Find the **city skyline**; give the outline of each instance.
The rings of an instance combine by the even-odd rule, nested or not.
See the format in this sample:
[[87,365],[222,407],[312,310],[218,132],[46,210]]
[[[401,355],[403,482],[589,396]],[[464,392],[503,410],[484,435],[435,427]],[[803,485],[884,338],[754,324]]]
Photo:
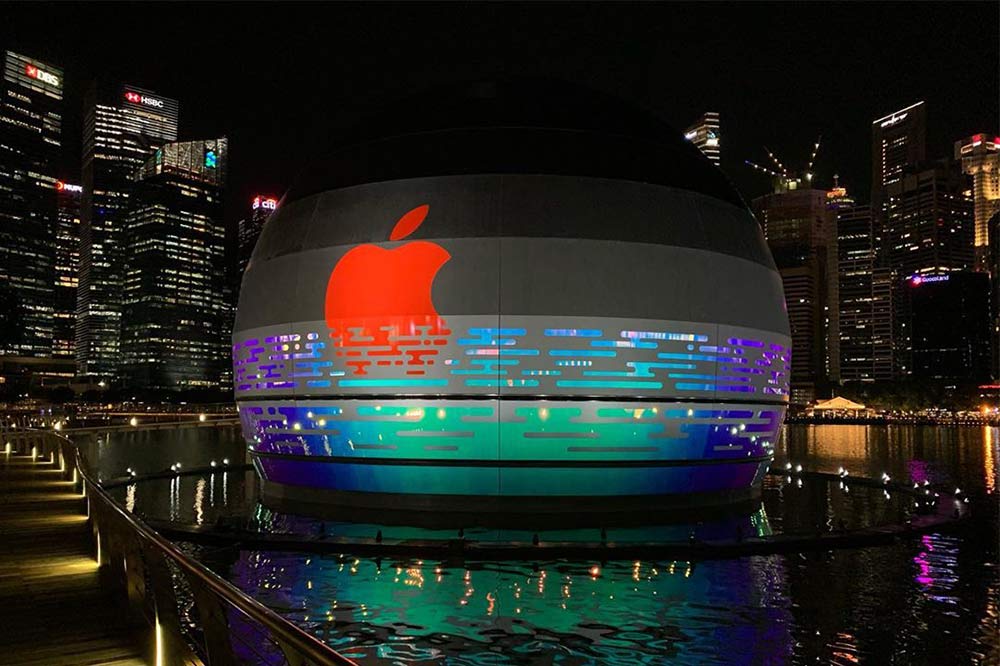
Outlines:
[[[137,34],[172,45],[191,39],[182,16],[166,8],[128,19],[107,8],[10,7],[9,29],[0,33],[5,46],[66,68],[64,144],[60,176],[75,183],[74,159],[81,143],[83,91],[94,76],[125,81],[181,101],[183,139],[227,135],[233,143],[233,169],[226,213],[227,226],[232,228],[257,191],[283,192],[306,161],[315,158],[365,112],[440,83],[492,74],[534,74],[580,82],[647,107],[680,131],[707,109],[719,111],[724,119],[722,168],[747,200],[768,191],[768,179],[743,165],[743,160],[766,161],[765,144],[796,170],[804,166],[816,135],[825,136],[816,164],[817,184],[830,185],[833,175],[864,201],[871,172],[867,151],[871,121],[922,100],[927,103],[928,157],[946,157],[957,139],[996,128],[997,58],[988,5],[928,6],[854,6],[842,15],[827,16],[816,9],[790,15],[781,40],[770,40],[764,17],[739,6],[693,5],[680,14],[666,6],[645,6],[622,17],[604,6],[475,6],[444,13],[435,8],[336,6],[339,21],[293,32],[270,14],[278,10],[262,6],[246,17],[226,14],[230,28],[215,31],[201,49],[168,49],[169,57],[161,58],[158,49],[136,49],[123,58],[122,40]],[[577,52],[544,31],[555,21],[586,25],[591,48]],[[977,58],[960,60],[942,49],[955,38],[977,43]],[[913,31],[926,24],[936,25],[941,43],[911,39]],[[708,40],[684,29],[706,23],[713,27]],[[444,57],[458,63],[442,73],[435,64]],[[157,30],[147,35],[139,28],[152,20]],[[505,27],[518,27],[517,37],[502,37]],[[206,21],[221,8],[206,6]]]
[[[44,342],[25,356],[75,358],[78,381],[141,388],[185,387],[187,380],[150,379],[149,369],[180,349],[190,359],[212,356],[191,335],[154,333],[175,317],[192,322],[179,312],[146,313],[144,322],[126,321],[125,306],[160,298],[187,303],[192,284],[165,279],[131,255],[127,243],[174,245],[187,234],[179,220],[189,213],[180,208],[151,236],[135,235],[136,212],[164,206],[166,182],[154,188],[140,172],[159,167],[164,145],[203,145],[206,137],[223,137],[225,177],[207,197],[206,237],[223,239],[206,263],[196,258],[189,268],[195,282],[219,272],[201,288],[221,290],[209,298],[222,320],[206,315],[204,326],[227,330],[243,271],[268,215],[300,172],[322,164],[327,147],[356,143],[404,118],[396,132],[414,131],[423,115],[437,103],[470,74],[460,66],[442,77],[419,73],[420,62],[374,70],[389,78],[413,75],[398,91],[364,87],[335,104],[326,96],[338,63],[319,69],[321,45],[287,44],[286,34],[276,30],[265,48],[290,48],[256,73],[251,95],[228,95],[247,69],[227,71],[228,53],[248,53],[236,30],[222,30],[212,43],[223,54],[212,67],[190,67],[191,52],[181,49],[153,62],[142,55],[125,65],[98,48],[64,65],[51,59],[49,45],[19,53],[24,36],[1,37],[8,54],[7,81],[28,92],[11,92],[10,112],[31,119],[30,96],[41,95],[38,108],[57,103],[44,126],[56,139],[34,140],[47,157],[40,171],[58,197],[22,197],[53,209],[45,217],[56,240],[56,257],[23,272],[45,273],[43,290],[20,287],[28,336],[37,327]],[[900,90],[921,94],[881,108],[888,96],[855,91],[819,121],[819,139],[810,134],[811,105],[825,93],[800,82],[789,66],[785,80],[802,100],[794,121],[782,129],[780,142],[768,138],[786,110],[775,96],[746,94],[737,107],[722,100],[735,91],[720,78],[692,78],[681,70],[684,94],[657,104],[651,90],[613,88],[600,70],[586,78],[569,72],[559,57],[526,77],[520,67],[537,47],[528,36],[524,53],[505,42],[493,62],[479,63],[475,79],[533,85],[539,113],[567,117],[542,91],[553,84],[597,96],[607,91],[626,108],[655,117],[697,147],[734,183],[755,214],[781,273],[794,344],[793,401],[803,405],[842,381],[903,380],[911,376],[912,330],[908,278],[987,268],[987,221],[997,202],[997,122],[988,120],[975,127],[951,128],[955,117],[976,118],[980,109],[951,96],[947,105],[934,106],[946,87],[925,95],[933,76],[911,77],[906,65],[890,70]],[[66,341],[68,265],[78,260],[75,341]],[[847,145],[844,119],[866,108],[879,112],[857,124],[869,135],[861,146]],[[94,27],[104,8],[98,8],[70,35],[70,44],[82,34],[103,35],[119,26],[114,16]],[[304,142],[280,140],[261,148],[262,133],[293,135],[327,117],[329,121]],[[312,61],[314,84],[287,95],[291,82],[303,75],[300,58]],[[587,123],[602,130],[615,119],[595,106]],[[158,40],[176,28],[171,14],[159,11]],[[766,102],[773,106],[755,127],[745,126],[747,115]],[[514,19],[515,11],[506,9],[485,12],[499,27]],[[226,386],[230,378],[199,376],[190,386]],[[885,45],[907,30],[903,20],[882,31]],[[35,225],[24,238],[35,238],[35,254],[50,254]],[[275,151],[296,151],[294,168],[274,159]],[[81,182],[78,205],[58,184]],[[373,17],[355,6],[337,7],[362,21]],[[209,77],[218,87],[206,97],[196,93]],[[858,179],[858,160],[867,160],[869,179]],[[73,233],[80,235],[79,258],[72,256]],[[350,57],[368,58],[368,45],[361,45]],[[400,103],[386,104],[406,91],[419,91]],[[16,256],[25,239],[4,246]],[[772,46],[765,38],[756,52],[763,56]],[[843,131],[830,135],[826,127],[838,121]],[[331,53],[348,49],[349,39],[331,48]],[[838,236],[850,249],[838,256]],[[837,167],[837,159],[854,166],[851,172]],[[664,65],[661,52],[646,65]],[[879,274],[878,279],[860,279],[866,271]],[[170,340],[163,353],[149,351]],[[620,49],[626,60],[639,52]],[[841,329],[842,315],[854,331]],[[432,48],[422,58],[441,56]],[[765,140],[751,149],[748,140]]]

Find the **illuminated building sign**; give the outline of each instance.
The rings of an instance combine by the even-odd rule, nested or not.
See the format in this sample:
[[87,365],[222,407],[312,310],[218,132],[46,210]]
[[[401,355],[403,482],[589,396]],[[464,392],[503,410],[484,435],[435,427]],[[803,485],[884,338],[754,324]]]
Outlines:
[[950,275],[929,275],[923,276],[919,275],[915,275],[908,278],[912,286],[919,286],[922,284],[936,282],[944,282],[950,279]]
[[880,125],[882,128],[896,124],[903,120],[907,117],[907,113],[900,113],[902,114],[892,116],[888,119],[882,122]]
[[969,139],[970,143],[963,145],[960,150],[960,155],[966,155],[972,152],[976,148],[982,145],[986,151],[993,152],[1000,150],[1000,137],[994,137],[990,139],[985,138],[983,134],[978,134],[973,136]]
[[163,100],[160,100],[147,95],[143,95],[132,91],[125,91],[125,99],[130,102],[156,108],[163,108],[164,104]]
[[277,199],[263,197],[258,195],[254,199],[252,205],[253,210],[261,209],[262,208],[266,210],[272,210],[276,209],[277,203]]
[[826,199],[832,199],[846,197],[847,193],[846,188],[840,187],[835,187],[826,193]]
[[26,67],[26,74],[31,78],[36,79],[54,86],[60,86],[60,81],[57,76],[49,72],[47,72],[33,65],[28,64]]
[[217,168],[217,155],[214,149],[206,149],[204,159],[204,166],[207,168]]
[[82,193],[82,186],[65,183],[62,181],[57,181],[56,188],[58,191],[62,191],[74,193]]

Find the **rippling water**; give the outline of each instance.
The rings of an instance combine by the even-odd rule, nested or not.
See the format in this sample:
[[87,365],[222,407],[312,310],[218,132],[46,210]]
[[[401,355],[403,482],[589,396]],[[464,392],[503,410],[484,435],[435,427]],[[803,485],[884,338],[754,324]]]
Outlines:
[[[890,546],[809,554],[698,561],[476,563],[378,560],[351,556],[194,549],[211,565],[253,595],[364,664],[422,663],[445,664],[742,664],[747,663],[1000,664],[1000,576],[997,565],[998,429],[929,427],[795,426],[785,429],[777,464],[790,460],[810,469],[834,471],[841,465],[858,477],[889,473],[893,478],[960,486],[972,499],[974,522],[958,533],[934,534]],[[768,528],[781,531],[851,519],[850,526],[891,521],[899,510],[875,493],[842,493],[832,484],[803,489],[774,482],[764,496]],[[132,492],[132,503],[147,511],[166,510],[180,520],[211,519],[220,512],[255,509],[253,482],[233,473],[224,491],[208,487],[213,478],[187,478],[155,490]],[[133,456],[159,456],[167,462],[181,449],[205,462],[240,444],[230,436],[192,431],[185,442],[154,438],[113,442],[107,464],[124,467]]]

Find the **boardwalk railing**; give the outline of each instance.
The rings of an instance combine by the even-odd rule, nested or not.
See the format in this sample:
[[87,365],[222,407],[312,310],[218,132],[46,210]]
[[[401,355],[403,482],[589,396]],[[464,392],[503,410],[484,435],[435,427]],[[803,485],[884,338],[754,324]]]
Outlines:
[[274,665],[303,666],[351,665],[355,663],[238,589],[134,517],[111,498],[89,474],[84,453],[69,439],[51,431],[3,432],[6,451],[29,455],[57,466],[67,480],[73,480],[75,491],[85,496],[90,528],[93,532],[97,559],[109,585],[119,587],[132,625],[138,633],[147,637],[149,663],[158,666],[178,666],[197,663],[212,666]]

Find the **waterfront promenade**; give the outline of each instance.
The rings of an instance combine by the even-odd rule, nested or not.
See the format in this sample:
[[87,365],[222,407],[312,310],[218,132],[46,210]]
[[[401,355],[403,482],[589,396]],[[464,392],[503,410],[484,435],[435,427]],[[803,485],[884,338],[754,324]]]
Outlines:
[[139,666],[146,663],[140,641],[130,631],[119,601],[102,581],[102,576],[94,556],[94,544],[85,513],[85,501],[72,482],[64,480],[57,464],[22,455],[0,454],[0,645],[4,646],[0,662],[9,665],[56,666],[75,665]]

